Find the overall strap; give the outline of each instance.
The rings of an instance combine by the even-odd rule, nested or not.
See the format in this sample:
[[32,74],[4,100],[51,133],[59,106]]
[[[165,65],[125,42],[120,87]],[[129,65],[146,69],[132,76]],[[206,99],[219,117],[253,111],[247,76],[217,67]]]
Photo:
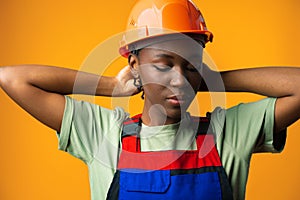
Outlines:
[[[131,118],[129,118],[123,122],[123,128],[121,137],[131,136],[135,136],[139,137],[138,135],[141,128],[141,114],[139,114]],[[210,118],[208,117],[201,117],[191,116],[191,121],[194,123],[198,124],[197,131],[197,135],[200,135],[207,134],[209,129],[210,123]]]
[[198,123],[197,132],[197,136],[200,135],[210,134],[212,133],[210,129],[209,131],[210,125],[210,118],[208,117],[201,117],[191,116],[191,121],[196,124],[195,125],[196,127]]
[[138,134],[140,130],[141,126],[141,114],[139,114],[135,116],[127,119],[123,122],[123,127],[121,136],[122,138],[128,136],[134,136]]

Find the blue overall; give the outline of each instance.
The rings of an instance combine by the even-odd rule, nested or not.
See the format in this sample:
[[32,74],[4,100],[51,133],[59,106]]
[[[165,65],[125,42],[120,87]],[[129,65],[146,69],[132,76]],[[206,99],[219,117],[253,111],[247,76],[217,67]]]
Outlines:
[[[140,125],[140,115],[131,118],[124,122],[122,137],[122,149],[117,170],[114,176],[111,186],[107,195],[107,200],[152,200],[156,199],[167,200],[180,200],[184,199],[189,200],[212,200],[233,199],[232,191],[225,171],[220,160],[216,147],[213,133],[207,133],[210,119],[194,117],[192,119],[197,125],[197,132],[196,136],[197,150],[175,150],[148,152],[141,152],[140,147],[139,133]],[[203,149],[206,149],[203,154]]]

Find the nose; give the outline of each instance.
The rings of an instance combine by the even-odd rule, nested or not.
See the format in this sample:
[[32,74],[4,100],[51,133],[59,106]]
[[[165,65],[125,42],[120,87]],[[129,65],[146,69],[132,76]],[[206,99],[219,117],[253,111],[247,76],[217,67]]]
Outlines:
[[171,86],[176,87],[184,87],[186,85],[187,81],[186,71],[181,67],[180,66],[176,66],[174,67],[173,67],[172,71],[172,75],[170,83]]

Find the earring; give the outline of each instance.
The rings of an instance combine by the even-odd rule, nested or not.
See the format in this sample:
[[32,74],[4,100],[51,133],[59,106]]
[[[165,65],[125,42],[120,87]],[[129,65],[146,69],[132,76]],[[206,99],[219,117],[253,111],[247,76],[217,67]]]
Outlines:
[[144,100],[144,89],[142,92],[141,99]]
[[133,83],[136,88],[137,86],[138,91],[141,92],[142,92],[142,94],[141,98],[144,99],[144,92],[142,83],[140,78],[138,77],[139,78],[134,77],[134,82]]

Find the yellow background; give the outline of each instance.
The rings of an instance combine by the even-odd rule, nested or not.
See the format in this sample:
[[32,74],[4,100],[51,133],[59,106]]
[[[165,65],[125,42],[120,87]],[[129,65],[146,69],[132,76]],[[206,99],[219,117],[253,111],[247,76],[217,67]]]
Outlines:
[[[93,0],[64,0],[0,0],[0,66],[30,63],[52,65],[78,69],[92,49],[107,38],[113,35],[123,31],[129,11],[135,0],[117,0],[113,1]],[[0,89],[0,200],[44,200],[89,199],[89,188],[87,167],[80,161],[64,153],[57,150],[57,140],[54,132],[38,122],[16,106]],[[255,66],[265,66],[280,65],[300,66],[299,50],[300,42],[300,0],[254,0],[250,1],[234,0],[221,1],[217,0],[195,0],[205,17],[208,27],[214,34],[214,42],[208,45],[207,49],[220,70],[225,70]],[[252,160],[249,181],[247,187],[247,199],[299,199],[300,171],[299,145],[300,139],[300,122],[289,128],[288,140],[284,152],[278,155],[265,154],[255,155]],[[227,106],[232,106],[242,101],[246,102],[262,98],[256,95],[242,94],[227,94]]]

